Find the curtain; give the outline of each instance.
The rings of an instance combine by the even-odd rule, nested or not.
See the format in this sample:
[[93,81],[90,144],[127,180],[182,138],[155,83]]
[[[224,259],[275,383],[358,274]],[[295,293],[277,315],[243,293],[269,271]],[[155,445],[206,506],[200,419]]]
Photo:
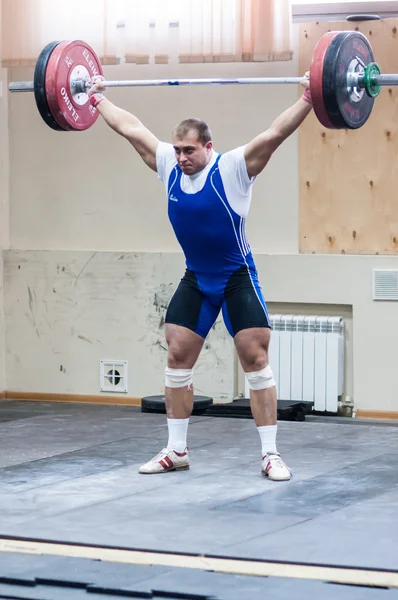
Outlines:
[[78,39],[83,40],[93,47],[103,63],[116,63],[116,20],[120,4],[119,0],[2,0],[2,56],[3,66],[27,66],[36,64],[38,55],[47,43],[58,40]]
[[34,65],[43,47],[54,40],[82,39],[94,48],[103,64],[116,64],[120,61],[139,64],[181,62],[260,62],[291,59],[290,36],[291,13],[290,0],[67,0],[2,0],[2,66],[23,65]]
[[146,0],[146,2],[130,1],[126,7],[125,56],[127,62],[145,63],[184,62],[229,62],[290,60],[292,56],[290,41],[291,9],[289,0]]

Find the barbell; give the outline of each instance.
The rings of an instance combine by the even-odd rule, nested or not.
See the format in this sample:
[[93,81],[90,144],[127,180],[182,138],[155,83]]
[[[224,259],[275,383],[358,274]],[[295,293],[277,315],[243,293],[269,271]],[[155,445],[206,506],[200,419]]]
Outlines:
[[[398,85],[398,75],[382,74],[375,60],[370,43],[364,35],[357,31],[330,31],[322,36],[315,47],[310,67],[310,88],[315,114],[324,127],[332,129],[357,129],[367,121],[372,111],[375,97],[380,93],[381,87]],[[61,131],[85,130],[92,126],[98,117],[98,111],[90,104],[87,94],[90,79],[94,76],[103,74],[100,60],[91,46],[80,40],[55,42],[48,43],[40,54],[35,67],[33,82],[15,82],[9,84],[9,92],[34,92],[37,108],[45,123],[54,130]],[[106,87],[174,86],[217,84],[221,85],[248,84],[300,84],[301,77],[265,78],[145,80],[117,81],[105,81]]]

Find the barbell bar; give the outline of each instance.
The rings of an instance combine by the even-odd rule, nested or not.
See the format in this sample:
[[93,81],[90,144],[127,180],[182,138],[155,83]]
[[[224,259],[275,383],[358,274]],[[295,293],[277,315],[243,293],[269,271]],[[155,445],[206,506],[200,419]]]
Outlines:
[[[302,81],[301,77],[259,77],[255,78],[223,78],[173,79],[135,80],[120,80],[104,81],[104,85],[108,88],[119,87],[170,86],[201,85],[230,85],[239,84],[244,85],[259,84],[263,85],[270,84],[298,84]],[[370,76],[370,84],[377,86],[398,86],[398,74],[381,74]],[[34,81],[27,82],[14,82],[9,84],[9,92],[34,92]],[[364,76],[360,74],[352,75],[347,76],[347,87],[352,88],[356,87],[361,88],[365,88]],[[75,93],[84,93],[90,86],[89,82],[78,78],[71,80],[70,85]]]
[[[398,86],[398,74],[381,74],[379,66],[375,63],[372,49],[366,37],[358,31],[332,31],[323,35],[316,45],[310,67],[310,85],[315,113],[322,125],[329,128],[355,129],[362,126],[370,116],[374,100],[382,86]],[[51,42],[41,52],[35,68],[34,81],[9,83],[9,92],[34,92],[38,109],[46,124],[57,130],[85,130],[92,126],[99,114],[90,104],[86,93],[92,77],[103,74],[100,61],[94,50],[86,42],[78,41]],[[300,84],[302,77],[258,77],[252,78],[159,79],[145,80],[104,81],[105,87],[189,86],[202,85],[229,85]]]
[[[259,84],[264,85],[269,84],[273,85],[280,84],[298,84],[302,81],[301,77],[259,77],[255,78],[219,78],[181,79],[127,80],[114,80],[110,81],[104,80],[105,88],[122,87],[174,86],[205,85],[251,85]],[[398,74],[378,74],[370,77],[370,82],[372,86],[398,86]],[[9,84],[9,92],[34,92],[34,81],[28,82],[15,82]],[[85,93],[90,86],[89,82],[85,80],[76,78],[70,81],[70,85],[73,95],[79,93]],[[357,74],[353,74],[347,77],[347,88],[366,88],[363,75]]]
[[[229,85],[238,84],[300,84],[301,78],[297,77],[289,77],[283,78],[275,77],[273,78],[243,78],[225,79],[221,78],[209,79],[178,79],[132,80],[110,81],[104,81],[104,85],[108,88],[115,87],[165,86],[203,85],[210,85],[225,84]],[[9,91],[14,92],[34,92],[34,81],[29,82],[18,82],[9,84]],[[90,85],[87,81],[76,78],[70,82],[71,89],[76,93],[84,93]]]
[[[211,85],[215,84],[228,85],[240,84],[244,85],[259,84],[263,85],[270,84],[300,84],[302,77],[268,77],[258,78],[241,78],[197,79],[182,79],[168,80],[164,79],[154,80],[140,80],[104,81],[105,87],[132,87],[141,86],[206,85]],[[398,74],[371,75],[370,80],[372,85],[381,86],[398,85]],[[348,87],[365,87],[364,78],[361,74],[347,76],[347,83]],[[70,83],[75,88],[76,92],[81,92],[90,87],[90,83],[77,79]]]
[[[270,84],[298,84],[302,81],[302,77],[258,77],[256,78],[222,78],[172,79],[136,80],[115,80],[103,82],[106,88],[121,87],[173,86],[206,85],[233,85],[237,84],[246,85],[259,84],[263,85]],[[398,86],[398,74],[378,74],[370,77],[370,82],[372,86]],[[11,82],[9,85],[9,92],[34,92],[34,81],[27,82]],[[77,93],[85,93],[90,86],[89,81],[77,78],[70,81],[70,86],[73,91],[73,95]],[[366,88],[363,75],[359,74],[347,76],[347,88]]]
[[[246,85],[259,84],[263,85],[270,84],[274,85],[279,84],[298,84],[302,81],[302,77],[274,77],[258,78],[225,78],[175,79],[133,80],[114,80],[110,81],[104,80],[105,88],[122,87],[174,86],[205,85],[233,85],[237,84]],[[369,78],[372,86],[398,86],[398,74],[380,74]],[[26,82],[13,82],[9,84],[9,92],[34,92],[34,81]],[[80,93],[85,93],[90,86],[90,82],[80,79],[72,79],[70,85],[73,95]],[[348,76],[347,81],[347,88],[367,88],[362,74]]]

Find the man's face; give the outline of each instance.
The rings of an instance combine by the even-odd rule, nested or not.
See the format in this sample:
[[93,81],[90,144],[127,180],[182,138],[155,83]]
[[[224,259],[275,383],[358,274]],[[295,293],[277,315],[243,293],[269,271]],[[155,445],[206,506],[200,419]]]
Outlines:
[[212,150],[212,141],[209,142],[204,145],[198,140],[196,131],[192,130],[183,138],[173,137],[173,144],[175,151],[176,159],[184,174],[188,175],[192,175],[204,169],[209,162]]

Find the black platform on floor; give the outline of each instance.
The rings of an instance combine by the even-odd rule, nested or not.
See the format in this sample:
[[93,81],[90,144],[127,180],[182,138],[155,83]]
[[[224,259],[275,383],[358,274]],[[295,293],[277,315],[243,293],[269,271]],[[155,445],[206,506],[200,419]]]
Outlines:
[[[228,403],[214,404],[211,397],[194,395],[194,408],[192,414],[199,415],[219,417],[240,418],[252,418],[250,407],[250,400],[247,398],[242,398],[236,399]],[[278,412],[278,420],[301,421],[305,421],[305,415],[312,412],[313,403],[297,401],[278,400],[277,408]],[[161,413],[165,413],[165,399],[163,395],[142,397],[141,412]]]
[[[247,398],[239,398],[229,403],[221,404],[214,404],[205,411],[205,416],[225,417],[234,418],[252,418],[250,407],[250,400]],[[287,400],[278,400],[277,407],[278,420],[301,421],[305,421],[305,415],[310,413],[312,410],[313,403]]]

